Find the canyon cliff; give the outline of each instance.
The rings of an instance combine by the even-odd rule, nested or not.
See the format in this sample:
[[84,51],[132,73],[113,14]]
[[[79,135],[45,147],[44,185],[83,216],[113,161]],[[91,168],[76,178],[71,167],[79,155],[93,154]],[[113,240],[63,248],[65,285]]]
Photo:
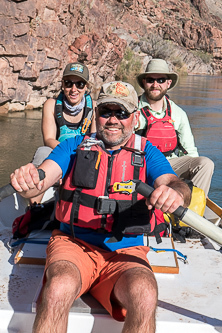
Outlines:
[[116,79],[121,79],[128,75],[136,76],[136,71],[143,71],[149,59],[153,57],[163,58],[168,61],[171,68],[181,73],[194,74],[208,74],[212,75],[221,74],[222,68],[222,5],[220,0],[111,0],[107,1],[99,0],[72,1],[68,0],[1,0],[0,17],[1,21],[0,32],[0,112],[17,111],[41,107],[47,98],[56,96],[61,86],[61,76],[66,64],[73,61],[83,62],[88,66],[90,73],[90,81],[94,83],[94,94],[97,92],[102,83]]

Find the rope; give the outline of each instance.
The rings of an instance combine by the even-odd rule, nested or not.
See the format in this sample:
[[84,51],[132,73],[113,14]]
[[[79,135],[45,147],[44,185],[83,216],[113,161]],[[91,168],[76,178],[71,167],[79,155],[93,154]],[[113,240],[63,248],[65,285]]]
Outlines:
[[173,252],[178,253],[176,254],[183,258],[184,262],[187,262],[187,256],[182,253],[179,251],[175,249],[168,249],[154,248],[150,246],[150,249],[156,252],[156,253],[163,252]]

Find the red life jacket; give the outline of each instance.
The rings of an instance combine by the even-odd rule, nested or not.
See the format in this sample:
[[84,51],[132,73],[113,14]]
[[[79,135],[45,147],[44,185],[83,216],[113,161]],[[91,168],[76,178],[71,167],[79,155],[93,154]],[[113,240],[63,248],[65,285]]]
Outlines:
[[168,99],[166,96],[167,105],[165,117],[158,119],[152,115],[147,107],[141,109],[142,113],[145,117],[147,121],[147,129],[145,137],[155,146],[166,156],[171,155],[176,149],[178,145],[178,140],[176,131],[173,125],[173,121],[171,117],[171,107]]
[[145,198],[135,192],[131,194],[122,193],[113,191],[112,187],[115,182],[126,181],[132,179],[139,179],[146,182],[146,163],[143,152],[147,140],[140,136],[133,134],[125,146],[111,154],[100,145],[101,141],[95,139],[93,144],[87,148],[87,142],[91,139],[87,136],[85,137],[82,144],[78,147],[75,161],[71,171],[65,178],[59,194],[59,199],[56,209],[56,218],[63,223],[71,224],[71,228],[73,233],[72,225],[87,228],[105,230],[109,232],[113,232],[117,239],[121,239],[123,233],[148,233],[153,232],[155,225],[155,216],[150,220],[150,214],[145,203]]

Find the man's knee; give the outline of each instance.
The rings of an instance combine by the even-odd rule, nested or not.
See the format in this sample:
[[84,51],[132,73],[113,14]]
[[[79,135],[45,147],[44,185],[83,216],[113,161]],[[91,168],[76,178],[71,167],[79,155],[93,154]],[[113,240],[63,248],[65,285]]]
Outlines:
[[46,283],[45,287],[47,288],[48,294],[50,294],[53,299],[59,299],[63,297],[67,293],[69,293],[75,297],[77,296],[80,290],[81,286],[81,280],[80,273],[77,267],[73,264],[67,261],[62,261],[51,264],[48,268],[46,272]]
[[204,156],[200,156],[199,158],[198,156],[198,161],[201,168],[204,168],[209,171],[211,170],[213,173],[214,167],[214,162],[209,158]]
[[148,306],[148,308],[155,307],[156,307],[157,302],[158,292],[157,283],[154,274],[148,270],[142,270],[137,272],[138,276],[136,280],[134,280],[133,287],[135,287],[136,294],[132,296],[137,297],[138,294],[138,298],[137,301],[144,307]]
[[200,162],[203,167],[204,168],[209,172],[213,173],[214,169],[214,163],[210,158],[203,156],[200,157]]
[[129,296],[128,303],[126,308],[129,316],[133,316],[137,317],[137,320],[141,325],[147,321],[147,319],[149,323],[150,318],[154,318],[156,310],[157,304],[158,294],[158,290],[156,280],[152,272],[144,269],[140,271],[136,272],[137,277],[133,281],[131,285],[129,285]]
[[[156,280],[153,273],[147,269],[140,268],[136,268],[128,271],[123,274],[122,275],[119,280],[115,290],[117,297],[124,306],[129,310],[132,308],[142,311],[146,312],[147,310],[150,311],[155,310],[157,304],[158,290]],[[125,287],[128,290],[125,293]]]

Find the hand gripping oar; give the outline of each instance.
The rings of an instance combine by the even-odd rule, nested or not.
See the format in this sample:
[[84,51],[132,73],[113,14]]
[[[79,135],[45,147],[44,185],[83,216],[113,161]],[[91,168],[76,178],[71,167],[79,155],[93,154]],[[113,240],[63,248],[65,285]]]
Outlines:
[[[11,184],[10,183],[0,188],[0,201],[9,196],[17,192]],[[40,180],[43,180],[45,177],[45,173],[42,169],[38,169],[39,176]]]
[[[217,243],[222,247],[222,229],[216,226],[215,225],[191,210],[180,206],[172,213],[179,219],[203,235],[208,237]],[[118,182],[114,183],[113,188],[114,192],[124,192],[129,194],[135,191],[143,196],[148,198],[154,190],[154,189],[147,184],[139,180],[131,180],[127,182]]]

